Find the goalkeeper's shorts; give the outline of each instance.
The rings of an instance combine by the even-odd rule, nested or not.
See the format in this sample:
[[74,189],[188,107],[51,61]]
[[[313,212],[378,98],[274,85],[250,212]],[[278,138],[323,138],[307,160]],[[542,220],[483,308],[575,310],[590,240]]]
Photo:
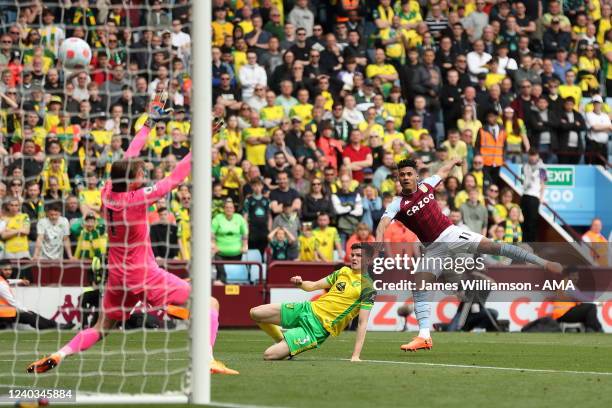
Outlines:
[[310,349],[317,347],[325,341],[330,334],[322,325],[320,321],[313,312],[309,301],[298,303],[283,303],[281,306],[281,327],[288,329],[283,335],[288,345],[291,355],[293,356]]
[[105,315],[111,319],[121,321],[126,320],[129,316],[131,311],[138,302],[143,302],[146,306],[157,307],[163,307],[169,304],[182,305],[186,303],[190,295],[191,287],[187,282],[161,268],[158,268],[152,271],[148,271],[147,281],[140,287],[127,288],[121,277],[115,277],[111,274],[105,288],[103,299],[103,310]]

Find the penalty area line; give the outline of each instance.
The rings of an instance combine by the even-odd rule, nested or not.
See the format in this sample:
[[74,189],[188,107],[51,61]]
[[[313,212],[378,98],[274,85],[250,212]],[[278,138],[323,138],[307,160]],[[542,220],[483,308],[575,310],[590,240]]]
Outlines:
[[248,404],[228,403],[224,403],[212,401],[207,406],[215,407],[228,408],[280,408],[279,406],[275,406],[255,405]]
[[[579,371],[571,370],[538,369],[528,368],[509,367],[489,366],[457,364],[436,363],[418,362],[404,361],[382,360],[362,360],[361,362],[367,363],[382,364],[411,365],[415,365],[437,367],[460,368],[463,369],[490,370],[523,372],[542,373],[565,374],[592,375],[612,376],[612,372]],[[350,361],[350,359],[336,359],[340,361]]]

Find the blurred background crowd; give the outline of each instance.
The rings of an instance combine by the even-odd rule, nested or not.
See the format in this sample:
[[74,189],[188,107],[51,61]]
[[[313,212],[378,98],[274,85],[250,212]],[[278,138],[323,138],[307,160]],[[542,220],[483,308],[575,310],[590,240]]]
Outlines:
[[[225,119],[225,129],[213,137],[213,251],[218,260],[237,260],[254,253],[257,260],[341,261],[354,241],[374,241],[373,232],[386,207],[398,190],[394,163],[403,158],[416,159],[421,178],[435,173],[445,159],[462,158],[464,163],[437,189],[436,200],[454,223],[499,240],[516,243],[537,240],[537,209],[543,197],[546,163],[607,164],[612,88],[612,47],[611,2],[607,0],[462,0],[212,0],[212,83],[213,115]],[[0,231],[3,258],[102,258],[107,244],[100,212],[100,189],[114,160],[120,158],[132,137],[145,121],[148,101],[158,91],[167,90],[174,111],[154,128],[144,154],[152,181],[162,178],[189,152],[192,84],[190,74],[190,1],[182,0],[0,1],[0,148],[2,216]],[[191,259],[190,187],[187,183],[151,207],[149,220],[156,256],[165,259]],[[66,71],[56,56],[63,39],[74,36],[88,41],[95,55],[88,70]],[[499,169],[507,162],[522,164],[526,191],[520,199],[500,180]],[[396,242],[414,242],[414,233],[394,222],[386,238]],[[223,267],[218,267],[218,281],[226,280]]]
[[[456,224],[501,241],[518,243],[537,240],[538,207],[543,197],[546,178],[544,163],[607,164],[610,127],[608,95],[612,96],[612,59],[611,2],[602,0],[526,1],[470,0],[454,2],[443,0],[231,1],[213,0],[213,114],[226,118],[227,128],[213,141],[214,203],[213,239],[218,259],[240,259],[243,253],[255,249],[274,260],[348,260],[347,250],[354,241],[374,241],[373,232],[386,206],[399,190],[394,163],[404,158],[416,159],[421,178],[434,174],[445,159],[462,158],[464,163],[437,189],[436,198],[444,213]],[[500,179],[500,167],[509,162],[522,164],[524,195],[519,199]],[[399,223],[393,223],[387,238],[395,242],[412,242],[417,238]]]

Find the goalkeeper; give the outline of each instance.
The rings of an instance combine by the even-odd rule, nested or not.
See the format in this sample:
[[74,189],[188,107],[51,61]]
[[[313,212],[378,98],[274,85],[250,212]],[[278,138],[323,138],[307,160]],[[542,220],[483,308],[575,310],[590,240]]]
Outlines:
[[[109,244],[108,257],[108,277],[103,296],[103,314],[94,327],[81,331],[67,344],[57,352],[33,363],[27,368],[28,372],[42,373],[54,368],[67,356],[87,350],[98,342],[107,331],[115,327],[116,323],[126,320],[134,306],[139,302],[155,308],[165,309],[168,315],[179,318],[187,318],[190,312],[182,307],[188,300],[191,288],[188,283],[158,266],[152,250],[147,219],[147,211],[148,207],[177,187],[189,175],[191,168],[191,153],[187,154],[176,166],[172,173],[151,187],[143,187],[145,180],[145,169],[144,162],[137,158],[155,124],[153,118],[159,118],[167,112],[163,110],[168,95],[163,92],[157,94],[150,105],[148,120],[132,141],[123,158],[113,163],[111,169],[111,176],[102,189],[103,212],[107,226]],[[220,363],[213,360],[210,371],[237,374]],[[211,310],[211,322],[218,315],[217,311]],[[213,127],[213,132],[220,130]],[[211,344],[215,343],[211,337]]]
[[[281,360],[320,346],[330,335],[337,336],[358,316],[358,328],[351,361],[360,361],[360,355],[365,339],[370,311],[373,305],[375,294],[369,275],[362,275],[362,254],[371,258],[373,252],[370,246],[355,243],[351,248],[351,267],[343,267],[317,282],[303,281],[300,276],[291,277],[291,282],[297,287],[309,292],[322,289],[329,289],[327,293],[315,300],[298,303],[266,304],[251,309],[251,317],[263,331],[270,335],[276,343],[265,350],[263,358],[267,360]],[[288,330],[282,333],[281,326]]]

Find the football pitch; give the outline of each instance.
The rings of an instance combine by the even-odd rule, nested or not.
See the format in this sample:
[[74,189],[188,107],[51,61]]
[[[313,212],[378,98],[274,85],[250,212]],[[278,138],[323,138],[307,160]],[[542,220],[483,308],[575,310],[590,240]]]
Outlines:
[[[349,363],[355,333],[346,333],[337,338],[330,338],[320,349],[307,352],[290,361],[268,362],[262,360],[262,351],[272,342],[260,331],[221,330],[214,350],[216,357],[240,372],[240,376],[212,376],[212,400],[222,404],[276,407],[393,407],[408,406],[431,407],[595,407],[612,406],[612,336],[599,334],[441,333],[434,333],[434,350],[408,354],[399,350],[399,345],[410,338],[411,333],[368,332],[361,363]],[[120,389],[123,393],[157,392],[161,389],[179,390],[185,379],[185,367],[189,365],[187,332],[148,332],[114,333],[104,341],[104,351],[99,344],[88,352],[68,360],[53,372],[35,377],[24,376],[26,365],[40,356],[33,351],[48,352],[56,349],[58,344],[68,339],[73,333],[45,333],[38,338],[34,332],[19,332],[17,345],[18,357],[14,363],[9,357],[15,343],[15,333],[0,332],[0,371],[2,384],[13,383],[24,386],[66,388],[113,393]],[[145,359],[143,342],[146,336],[146,349],[155,351]],[[100,365],[101,352],[107,357]]]

